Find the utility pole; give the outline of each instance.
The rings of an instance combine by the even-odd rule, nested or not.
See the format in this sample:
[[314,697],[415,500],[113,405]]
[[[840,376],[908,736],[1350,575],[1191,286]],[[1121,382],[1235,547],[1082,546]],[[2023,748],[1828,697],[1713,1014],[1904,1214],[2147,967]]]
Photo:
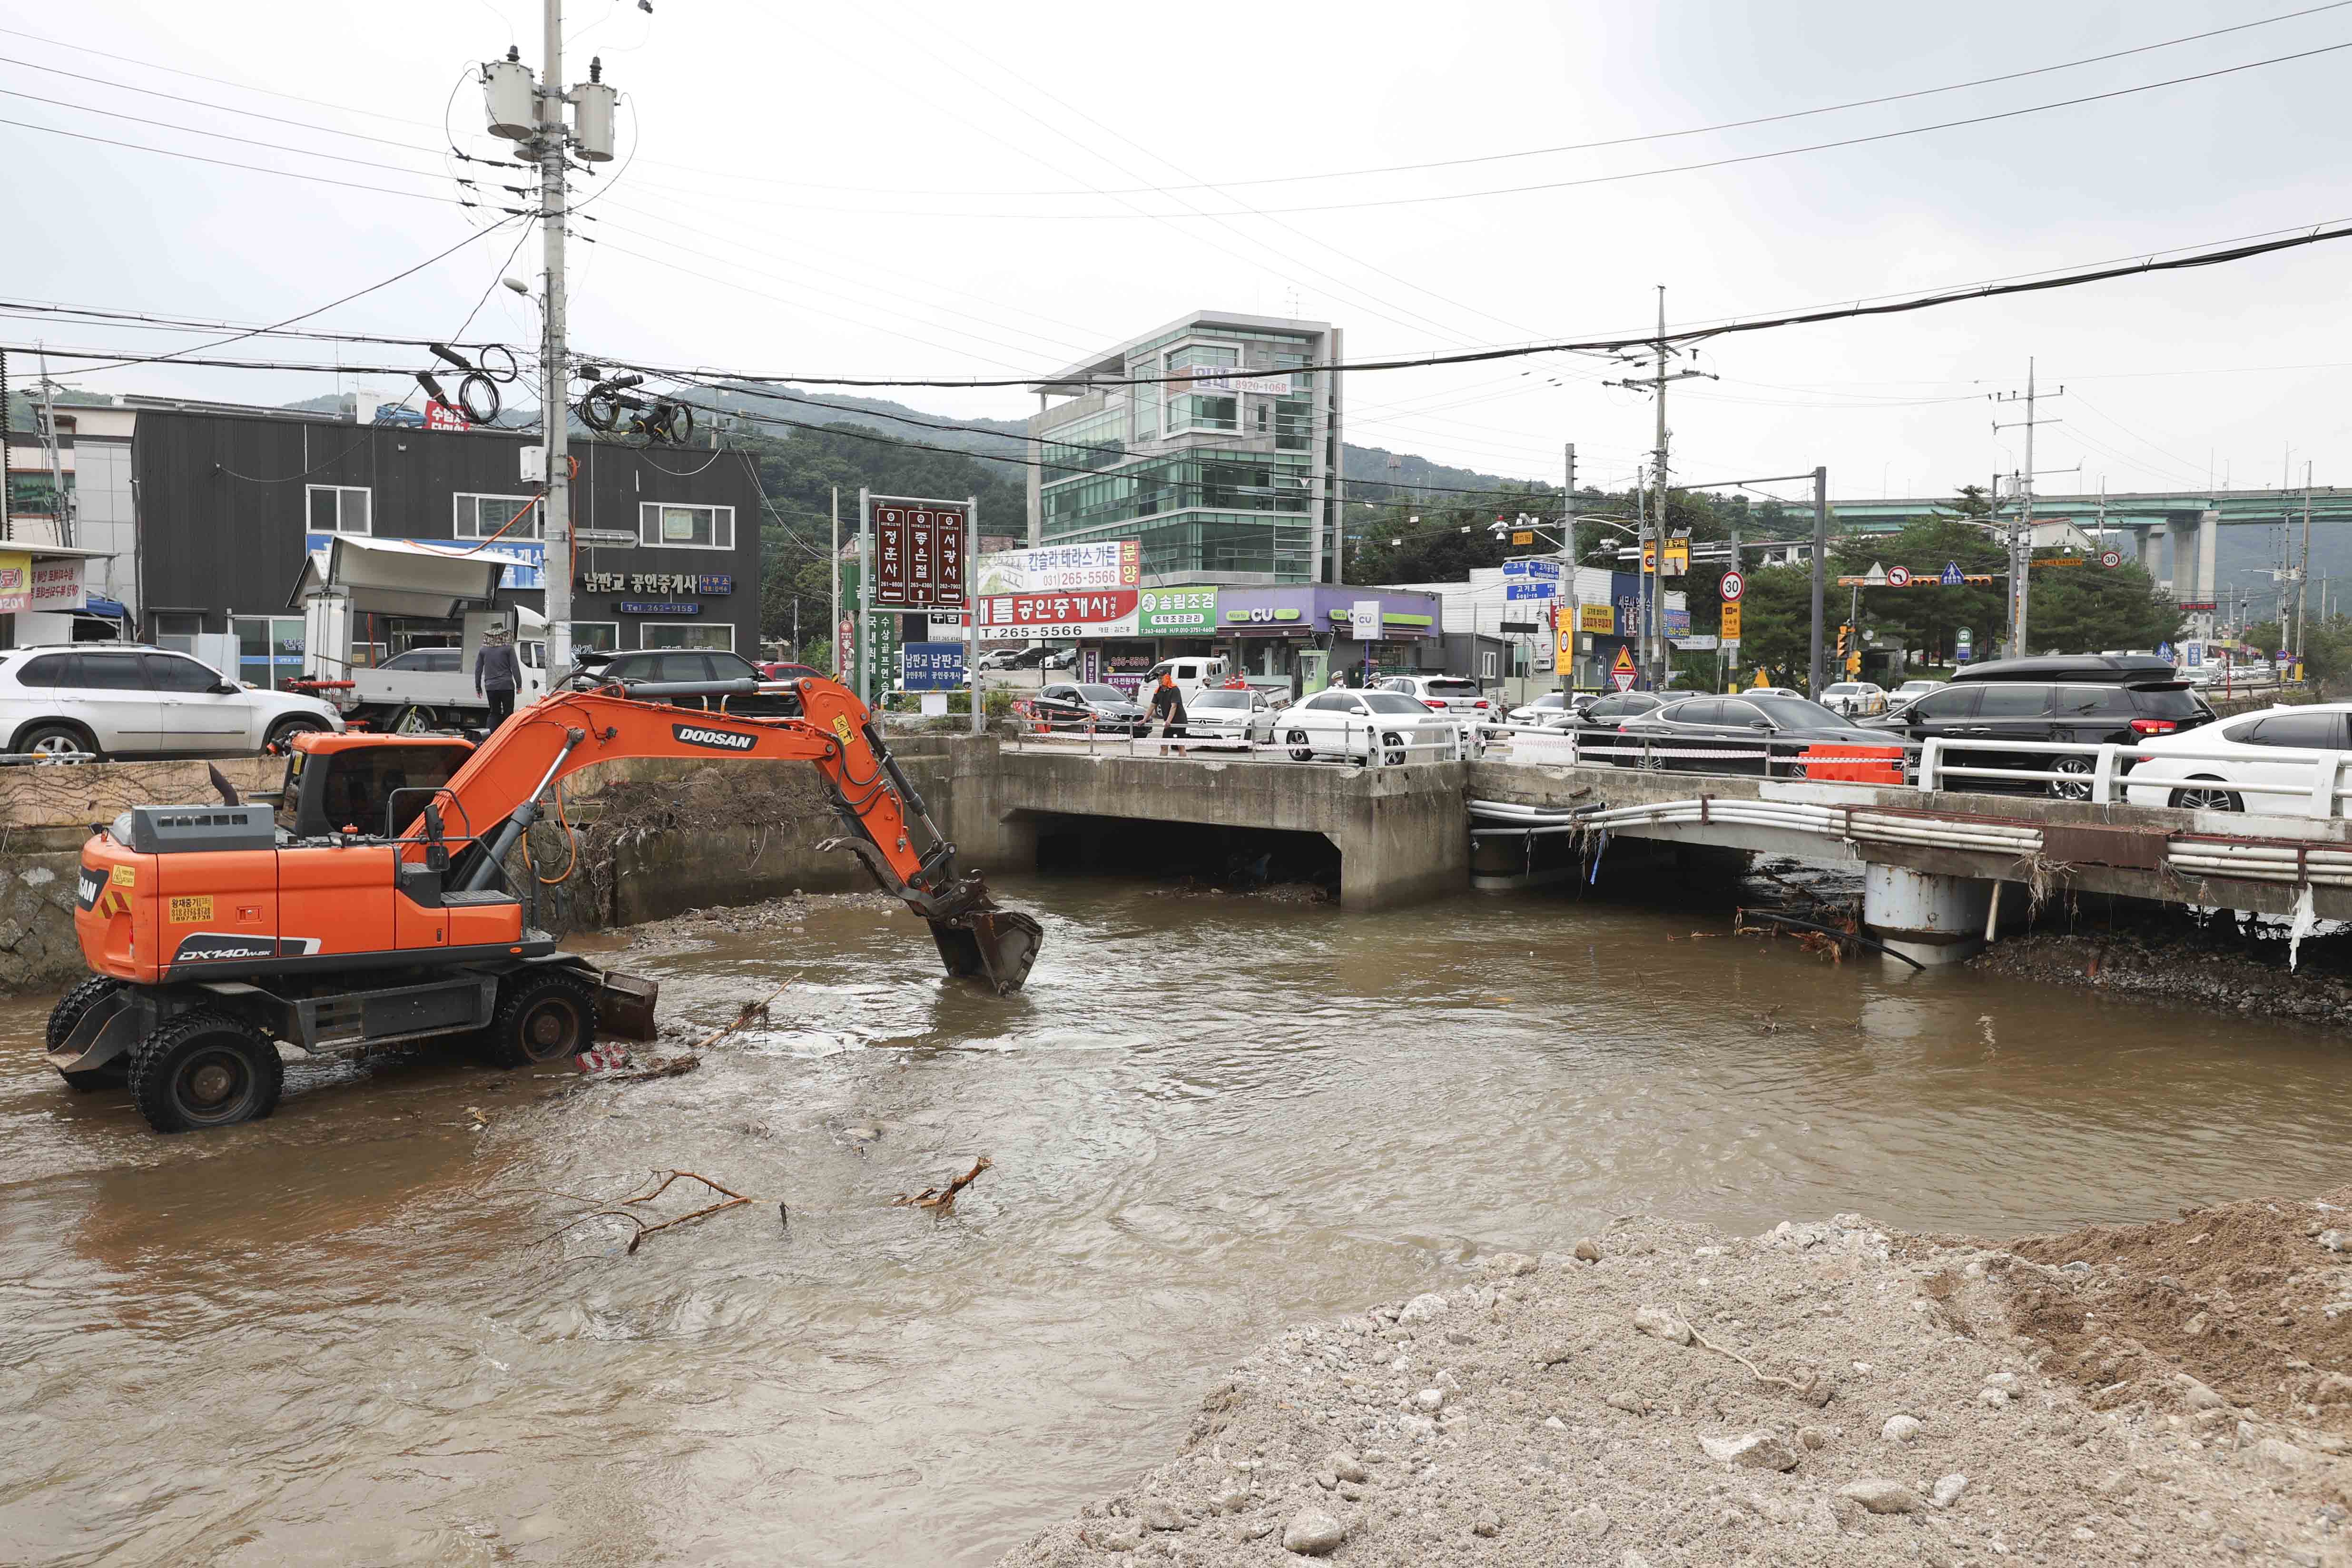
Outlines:
[[[2057,423],[2063,420],[2040,420],[2034,416],[2037,397],[2034,360],[2030,356],[2028,384],[2022,397],[2027,416],[2021,421],[1993,425],[1995,430],[2022,426],[2026,432],[2023,470],[2019,479],[2020,516],[2011,533],[2009,552],[2011,567],[2010,657],[2024,657],[2028,651],[2028,595],[2032,543],[2034,427],[2041,423]],[[1993,399],[1997,404],[2019,401],[2016,394],[1995,394]],[[2049,396],[2063,395],[2063,385]]]
[[1667,374],[1668,357],[1684,352],[1666,341],[1663,285],[1657,285],[1657,335],[1649,344],[1654,361],[1651,375],[1603,384],[1652,394],[1655,399],[1655,447],[1654,456],[1654,517],[1645,530],[1651,544],[1648,577],[1643,596],[1643,650],[1653,689],[1662,693],[1667,689],[1669,668],[1663,621],[1669,479],[1669,431],[1666,420],[1665,388],[1669,382],[1696,377],[1720,379],[1713,374],[1688,369]]
[[1825,687],[1823,654],[1823,623],[1828,539],[1828,510],[1826,501],[1826,467],[1822,465],[1814,469],[1814,526],[1811,553],[1810,597],[1811,613],[1809,695],[1817,700]]
[[68,547],[75,542],[70,501],[64,485],[53,393],[56,385],[47,375],[45,353],[39,359],[40,375],[37,384],[41,396],[38,432],[45,452],[51,480],[51,510],[53,542]]
[[[1559,600],[1559,613],[1566,617],[1565,627],[1556,627],[1554,636],[1556,673],[1560,691],[1565,695],[1573,690],[1574,666],[1580,632],[1577,601],[1576,500],[1575,496],[1576,447],[1573,442],[1565,444],[1565,478],[1563,520],[1563,538],[1567,579]],[[1563,660],[1560,651],[1563,647],[1568,651]]]
[[829,560],[831,596],[828,635],[834,645],[835,674],[837,678],[847,671],[847,653],[842,646],[839,632],[841,618],[840,562],[841,557],[840,521],[838,513],[839,486],[831,487],[832,546]]
[[2310,547],[2312,462],[2307,458],[2305,486],[2301,558],[2295,579],[2296,591],[2295,639],[2292,648],[2298,660],[2307,653],[2307,586]]
[[538,99],[537,151],[541,166],[540,197],[543,250],[543,335],[540,366],[546,496],[544,536],[546,568],[543,574],[551,668],[569,670],[572,661],[572,510],[568,451],[569,373],[566,362],[565,237],[567,131],[562,59],[562,0],[545,0],[543,14],[543,63]]

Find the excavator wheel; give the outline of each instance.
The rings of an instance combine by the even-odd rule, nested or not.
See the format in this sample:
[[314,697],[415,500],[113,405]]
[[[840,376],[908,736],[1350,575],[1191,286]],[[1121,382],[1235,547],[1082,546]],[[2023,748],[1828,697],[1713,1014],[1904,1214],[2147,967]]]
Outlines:
[[[68,991],[53,1007],[47,1025],[46,1042],[47,1050],[58,1051],[91,1008],[119,989],[123,983],[105,975],[93,975]],[[128,1073],[127,1058],[120,1058],[105,1067],[87,1071],[60,1071],[59,1075],[75,1092],[89,1092],[123,1084]]]
[[132,1098],[153,1130],[165,1133],[215,1129],[269,1116],[282,1095],[284,1068],[275,1044],[247,1024],[223,1012],[201,1009],[173,1016],[142,1039],[131,1051],[130,1082]]
[[491,1024],[479,1038],[493,1065],[514,1069],[556,1061],[593,1047],[598,1014],[593,989],[580,977],[565,972],[525,973],[509,977],[502,985],[499,1002]]

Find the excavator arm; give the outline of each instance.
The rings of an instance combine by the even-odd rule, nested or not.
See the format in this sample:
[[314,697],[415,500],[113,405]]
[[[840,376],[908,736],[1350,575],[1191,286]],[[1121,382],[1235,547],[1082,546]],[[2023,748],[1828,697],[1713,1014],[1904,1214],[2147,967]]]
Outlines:
[[[807,761],[823,775],[845,833],[826,845],[856,852],[883,889],[928,921],[950,974],[984,978],[1002,995],[1024,984],[1042,941],[1042,930],[1031,916],[998,908],[977,873],[958,870],[955,846],[942,836],[854,694],[828,679],[782,682],[648,683],[560,691],[518,713],[480,745],[409,828],[403,860],[429,860],[454,807],[457,827],[474,842],[447,864],[456,891],[492,888],[509,852],[542,814],[542,803],[564,777],[601,763],[634,757],[748,758]],[[728,711],[730,700],[782,693],[796,693],[803,710],[797,718],[751,717]],[[676,706],[682,698],[701,699],[702,709]]]

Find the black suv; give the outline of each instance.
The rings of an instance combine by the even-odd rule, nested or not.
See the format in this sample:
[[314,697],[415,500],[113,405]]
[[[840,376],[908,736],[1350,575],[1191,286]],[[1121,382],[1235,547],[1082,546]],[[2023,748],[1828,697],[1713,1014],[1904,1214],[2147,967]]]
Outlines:
[[1857,721],[1864,729],[1898,733],[1911,741],[1938,740],[1948,742],[1941,756],[1948,765],[2058,773],[2068,778],[2017,781],[2016,784],[1978,776],[1957,786],[1972,792],[2043,794],[2059,799],[2088,800],[2095,759],[2082,754],[1999,751],[1969,752],[1967,740],[2126,744],[2210,722],[2215,716],[2166,660],[2142,656],[2053,656],[1992,662],[1960,671],[1952,683],[1885,716]]
[[[567,685],[602,686],[607,683],[751,681],[765,682],[769,679],[750,660],[727,649],[670,649],[631,650],[600,657],[592,650],[584,653]],[[756,717],[795,717],[802,711],[798,698],[776,692],[724,698],[684,697],[665,699],[675,705],[728,711]]]

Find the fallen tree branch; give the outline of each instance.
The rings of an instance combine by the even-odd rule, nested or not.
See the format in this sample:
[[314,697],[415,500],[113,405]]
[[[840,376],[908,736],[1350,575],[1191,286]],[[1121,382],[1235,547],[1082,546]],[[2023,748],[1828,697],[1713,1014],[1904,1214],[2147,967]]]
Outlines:
[[970,1171],[953,1180],[943,1189],[934,1186],[911,1196],[902,1194],[891,1200],[890,1206],[916,1206],[943,1211],[951,1208],[959,1193],[993,1164],[987,1155],[977,1158]]
[[[654,1173],[659,1178],[649,1191],[617,1201],[618,1205],[605,1204],[569,1219],[540,1241],[551,1242],[578,1226],[594,1219],[610,1217],[625,1221],[633,1226],[633,1233],[625,1251],[634,1255],[646,1236],[752,1203],[751,1198],[692,1171],[671,1170]],[[632,1206],[649,1203],[681,1178],[692,1180],[722,1195],[722,1200],[660,1222],[649,1222]]]

